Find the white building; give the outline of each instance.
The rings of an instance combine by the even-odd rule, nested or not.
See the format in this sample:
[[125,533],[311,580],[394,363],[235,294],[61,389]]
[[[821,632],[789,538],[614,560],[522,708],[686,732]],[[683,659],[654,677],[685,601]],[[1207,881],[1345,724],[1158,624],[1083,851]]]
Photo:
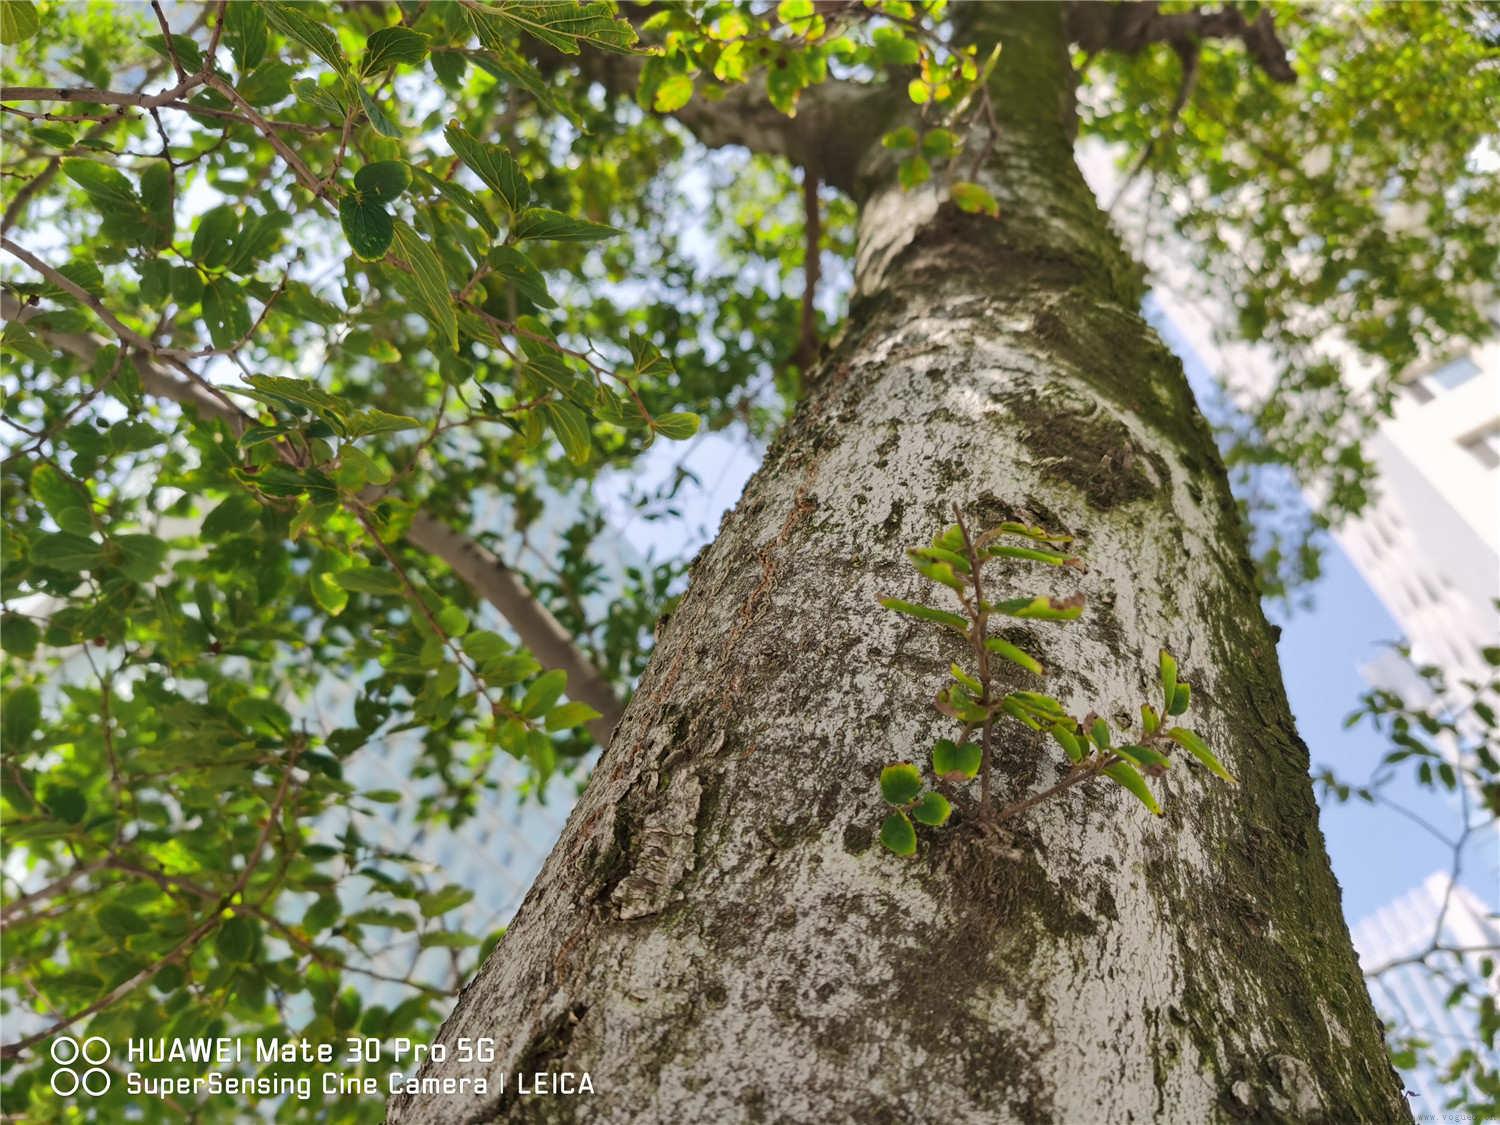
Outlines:
[[[1493,602],[1500,597],[1500,338],[1408,372],[1393,413],[1367,445],[1379,471],[1378,499],[1360,516],[1335,533],[1357,569],[1404,630],[1417,662],[1439,664],[1454,682],[1463,677],[1484,680],[1489,672],[1479,654],[1480,646],[1500,643],[1500,612]],[[1402,684],[1390,682],[1385,665],[1378,662],[1364,670],[1371,682],[1400,692]]]
[[[1350,930],[1364,972],[1369,975],[1372,999],[1383,1018],[1394,1022],[1397,1039],[1412,1036],[1429,1044],[1428,1051],[1439,1066],[1423,1065],[1404,1073],[1414,1114],[1441,1114],[1446,1092],[1436,1072],[1458,1050],[1475,1044],[1474,1001],[1490,987],[1478,973],[1479,953],[1459,958],[1443,953],[1432,959],[1446,971],[1442,978],[1418,964],[1406,964],[1379,971],[1383,967],[1421,953],[1436,943],[1450,948],[1469,949],[1500,946],[1500,920],[1464,885],[1454,885],[1448,897],[1449,875],[1437,871],[1417,886],[1355,924]],[[1471,993],[1468,1003],[1451,1008],[1445,1004],[1450,990],[1460,980],[1469,982]]]

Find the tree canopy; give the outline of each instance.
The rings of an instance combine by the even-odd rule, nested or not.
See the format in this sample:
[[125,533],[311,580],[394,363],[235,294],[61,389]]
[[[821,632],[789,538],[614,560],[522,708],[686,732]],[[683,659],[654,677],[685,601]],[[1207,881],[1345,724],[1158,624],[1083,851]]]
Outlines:
[[[4,125],[4,620],[3,816],[7,1103],[44,1119],[59,1112],[33,1044],[64,1028],[117,1038],[297,1032],[309,1038],[424,1036],[493,940],[444,923],[469,896],[416,856],[373,843],[369,824],[397,801],[415,823],[460,824],[490,800],[498,755],[524,762],[534,790],[603,743],[685,578],[686,559],[656,559],[607,575],[591,482],[708,429],[759,443],[771,434],[844,311],[864,141],[900,162],[902,182],[983,214],[1000,205],[972,176],[971,127],[993,111],[982,79],[1010,48],[965,39],[963,13],[940,0],[643,5],[512,0],[127,5],[8,0],[0,8]],[[1083,131],[1123,144],[1215,291],[1231,301],[1241,336],[1273,346],[1281,373],[1229,446],[1233,464],[1285,464],[1326,497],[1325,522],[1360,510],[1372,481],[1360,447],[1412,360],[1483,332],[1496,268],[1496,31],[1483,5],[1240,5],[1212,25],[1188,5],[1152,10],[1154,23],[1076,11]],[[397,1005],[362,1004],[380,950],[396,943],[455,951],[451,981],[411,980]],[[421,741],[407,792],[370,788],[351,779],[396,736]],[[523,564],[517,546],[548,510],[570,512],[556,557]],[[378,1100],[283,1105],[282,1114],[380,1119]],[[1379,371],[1359,392],[1338,377],[1346,348]],[[671,488],[634,497],[648,519],[671,512]],[[355,685],[352,706],[325,706],[330,683]],[[1272,586],[1298,569],[1273,556]]]

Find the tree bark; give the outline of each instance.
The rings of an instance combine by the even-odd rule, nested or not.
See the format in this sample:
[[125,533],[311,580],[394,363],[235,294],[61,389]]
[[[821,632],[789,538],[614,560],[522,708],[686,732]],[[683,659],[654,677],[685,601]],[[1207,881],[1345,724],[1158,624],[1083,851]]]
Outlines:
[[[932,191],[903,192],[878,145],[864,163],[856,294],[847,329],[694,576],[607,753],[507,935],[463,994],[440,1037],[451,1053],[423,1077],[484,1077],[488,1093],[398,1095],[389,1105],[392,1122],[515,1121],[1040,1122],[1393,1121],[1410,1119],[1353,953],[1318,826],[1305,747],[1296,734],[1223,467],[1178,363],[1139,317],[1138,274],[1109,232],[1071,157],[1072,82],[1059,10],[1048,4],[965,6],[976,39],[1006,44],[991,87],[999,133],[968,140],[989,154],[981,177],[1002,203],[1000,220],[961,213]],[[1028,811],[1000,849],[964,825],[922,831],[919,855],[899,860],[877,844],[879,768],[895,760],[925,761],[933,741],[954,731],[930,704],[962,644],[878,607],[877,596],[927,597],[902,555],[944,525],[955,502],[979,525],[1022,511],[1080,537],[1089,573],[1013,571],[1002,593],[1086,594],[1083,620],[1011,632],[1052,669],[1045,685],[1078,715],[1092,709],[1123,722],[1154,689],[1157,647],[1171,648],[1194,687],[1193,723],[1242,781],[1237,789],[1181,764],[1164,778],[1167,815],[1155,820],[1115,786],[1083,785]],[[999,728],[997,798],[1005,803],[1050,786],[1063,772],[1056,750],[1013,724]],[[588,1071],[595,1093],[568,1098],[522,1095],[516,1074]],[[494,1039],[493,1061],[462,1061],[462,1040]]]

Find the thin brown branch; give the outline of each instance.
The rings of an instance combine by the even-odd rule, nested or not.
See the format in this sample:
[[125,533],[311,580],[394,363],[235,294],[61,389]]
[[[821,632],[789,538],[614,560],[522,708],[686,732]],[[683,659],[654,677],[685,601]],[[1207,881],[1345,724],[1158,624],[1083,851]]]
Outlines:
[[321,199],[325,195],[323,186],[301,158],[279,135],[267,120],[237,92],[234,86],[216,75],[210,74],[205,79],[207,85],[227,97],[238,106],[241,112],[266,138],[304,187],[316,197]]
[[24,919],[29,907],[37,903],[49,901],[67,891],[74,883],[108,866],[106,861],[96,861],[73,869],[65,875],[38,889],[16,898],[0,909],[0,925],[9,925]]
[[1068,4],[1068,32],[1072,39],[1089,54],[1106,49],[1133,56],[1151,43],[1165,42],[1179,48],[1211,38],[1240,40],[1251,59],[1275,82],[1291,85],[1297,78],[1287,59],[1287,50],[1280,40],[1269,8],[1264,8],[1249,21],[1240,9],[1227,6],[1214,10],[1199,8],[1163,14],[1157,0],[1143,0],[1127,4],[1076,2]]

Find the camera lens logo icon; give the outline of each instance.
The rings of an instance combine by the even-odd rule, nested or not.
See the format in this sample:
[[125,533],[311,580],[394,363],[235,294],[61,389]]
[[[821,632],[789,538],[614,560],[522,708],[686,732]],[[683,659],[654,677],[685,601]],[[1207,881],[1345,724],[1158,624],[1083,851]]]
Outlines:
[[111,1052],[110,1044],[102,1036],[92,1036],[80,1041],[70,1036],[60,1036],[53,1041],[50,1054],[57,1067],[50,1079],[51,1090],[60,1097],[71,1097],[80,1091],[89,1096],[100,1096],[109,1090],[112,1080],[112,1074],[101,1065],[109,1059]]

